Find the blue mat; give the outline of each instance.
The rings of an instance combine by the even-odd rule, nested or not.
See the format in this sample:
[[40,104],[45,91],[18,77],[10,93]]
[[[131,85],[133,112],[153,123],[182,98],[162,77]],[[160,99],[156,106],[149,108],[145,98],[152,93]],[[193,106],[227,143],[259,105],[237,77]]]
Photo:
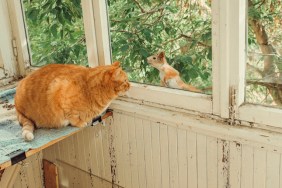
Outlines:
[[[4,113],[1,114],[0,119],[0,164],[10,160],[10,159],[7,155],[14,151],[20,149],[26,151],[40,147],[55,139],[65,136],[79,129],[78,128],[69,126],[63,128],[57,129],[39,129],[35,130],[34,135],[35,137],[33,141],[28,142],[23,139],[21,133],[21,127],[16,119],[16,115],[13,108],[14,100],[13,98],[15,93],[15,89],[11,89],[0,92],[0,101],[1,109]],[[8,118],[5,114],[6,110],[9,115]],[[11,113],[8,112],[11,111]]]

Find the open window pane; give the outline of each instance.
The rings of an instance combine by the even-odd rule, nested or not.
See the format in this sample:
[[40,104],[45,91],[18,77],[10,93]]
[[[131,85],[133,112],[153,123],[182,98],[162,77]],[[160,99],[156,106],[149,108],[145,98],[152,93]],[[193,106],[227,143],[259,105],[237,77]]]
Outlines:
[[[175,71],[171,77],[166,77],[160,80],[159,70],[149,64],[147,58],[156,53],[156,59],[163,60],[159,55],[161,51],[165,51],[165,57],[169,65],[178,71],[181,79],[185,83],[200,89],[206,88],[205,93],[211,93],[211,71],[212,67],[211,26],[211,0],[189,0],[179,1],[171,0],[161,1],[139,0],[126,1],[122,0],[108,0],[112,54],[113,61],[121,61],[123,68],[127,71],[130,81],[155,85],[160,85],[173,88],[183,84],[183,82],[173,81]],[[164,75],[170,75],[168,70]],[[177,89],[188,89],[183,87]]]
[[29,38],[29,43],[31,51],[30,54],[32,57],[32,66],[40,66],[51,63],[70,64],[74,64],[87,65],[87,59],[82,14],[82,9],[80,0],[30,0],[23,0],[24,10]]
[[282,1],[264,0],[248,0],[249,5],[248,12],[248,53],[246,79],[246,100],[247,102],[278,107],[282,108],[282,35]]

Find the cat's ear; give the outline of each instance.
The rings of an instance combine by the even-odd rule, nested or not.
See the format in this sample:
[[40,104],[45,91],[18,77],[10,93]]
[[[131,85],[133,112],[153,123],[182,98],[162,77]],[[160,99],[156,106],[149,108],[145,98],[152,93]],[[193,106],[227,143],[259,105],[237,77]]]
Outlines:
[[112,64],[112,66],[119,67],[120,67],[120,62],[116,61]]
[[159,59],[163,59],[165,56],[165,52],[163,51],[159,53],[158,56]]
[[119,67],[119,68],[113,70],[112,74],[112,78],[115,80],[119,80],[122,70],[123,69]]

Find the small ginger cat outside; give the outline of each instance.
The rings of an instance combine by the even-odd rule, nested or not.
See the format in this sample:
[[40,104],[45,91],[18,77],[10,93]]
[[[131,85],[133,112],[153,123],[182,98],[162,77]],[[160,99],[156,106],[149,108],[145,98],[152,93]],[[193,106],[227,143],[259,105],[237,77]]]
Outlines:
[[70,125],[77,127],[83,127],[94,118],[101,114],[110,104],[114,99],[128,91],[130,87],[127,75],[120,67],[120,62],[116,62],[111,65],[103,66],[99,66],[94,68],[90,68],[74,65],[52,64],[46,66],[32,73],[22,80],[20,82],[17,88],[15,98],[15,105],[18,119],[22,127],[22,135],[25,140],[33,140],[34,137],[33,132],[35,128],[58,128]]
[[159,70],[160,81],[160,85],[172,88],[181,89],[190,91],[195,92],[202,92],[201,90],[191,85],[186,84],[180,77],[180,76],[179,72],[167,63],[164,52],[160,52],[160,53],[153,55],[147,58],[148,63],[155,68]]

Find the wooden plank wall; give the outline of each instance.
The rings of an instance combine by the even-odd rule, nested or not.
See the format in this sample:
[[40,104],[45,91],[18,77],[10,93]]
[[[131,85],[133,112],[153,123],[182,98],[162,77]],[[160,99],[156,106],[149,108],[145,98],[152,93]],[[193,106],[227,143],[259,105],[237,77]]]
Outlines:
[[75,135],[43,151],[44,158],[53,162],[59,166],[59,182],[61,187],[99,187],[154,188],[197,188],[213,188],[219,187],[226,188],[230,187],[239,188],[275,188],[282,187],[282,171],[281,154],[273,150],[268,150],[255,146],[243,144],[237,142],[219,139],[215,137],[210,136],[158,122],[151,121],[147,119],[124,114],[121,112],[114,112],[114,118],[107,122],[110,126],[103,126],[89,127]]
[[[7,188],[13,187],[14,188],[41,188],[43,187],[42,170],[42,152],[40,152],[36,154],[29,157],[23,161],[13,166],[7,168],[2,175],[0,182],[0,188],[4,187]],[[14,173],[8,173],[12,171]],[[18,169],[16,170],[13,169]]]

